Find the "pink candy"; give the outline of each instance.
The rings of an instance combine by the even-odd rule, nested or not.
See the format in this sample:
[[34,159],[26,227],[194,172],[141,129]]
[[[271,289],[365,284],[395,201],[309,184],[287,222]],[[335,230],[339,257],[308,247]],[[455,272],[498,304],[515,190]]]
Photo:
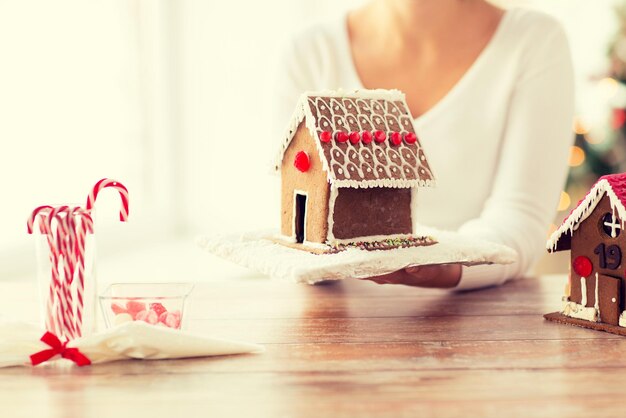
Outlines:
[[146,304],[142,302],[140,302],[133,300],[129,300],[126,304],[127,311],[132,315],[130,316],[135,316],[137,312],[141,311],[146,310]]
[[125,306],[120,303],[111,303],[111,310],[116,316],[124,315],[128,318],[129,315],[131,317],[126,320],[142,321],[152,325],[162,324],[163,325],[170,328],[179,329],[181,325],[181,312],[178,310],[170,312],[160,303],[150,303],[148,307],[145,303],[134,300],[130,300],[126,302]]
[[135,320],[143,321],[153,325],[157,323],[158,321],[158,316],[155,311],[149,310],[145,310],[138,312],[135,317]]
[[115,303],[112,303],[111,306],[111,310],[117,315],[124,313],[127,313],[127,309],[119,304]]
[[180,328],[180,314],[177,315],[175,312],[163,312],[159,318],[159,322],[163,323],[167,326],[171,328],[176,328],[176,329]]

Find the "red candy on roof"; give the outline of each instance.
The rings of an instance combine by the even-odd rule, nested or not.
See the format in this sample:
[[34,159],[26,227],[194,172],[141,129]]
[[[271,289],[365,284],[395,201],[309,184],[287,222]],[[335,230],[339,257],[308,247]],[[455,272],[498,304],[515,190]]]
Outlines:
[[336,137],[336,141],[340,143],[344,143],[348,141],[349,137],[349,136],[347,133],[343,132],[337,132],[335,136]]
[[349,135],[349,139],[352,144],[357,144],[360,140],[360,134],[357,132],[351,132]]
[[411,132],[409,132],[405,134],[404,139],[407,144],[413,144],[417,141],[417,137],[415,133]]
[[376,130],[374,134],[374,138],[376,142],[381,143],[385,141],[386,137],[386,133],[380,130]]
[[362,137],[362,141],[364,144],[368,144],[372,142],[373,137],[371,132],[367,131],[363,131],[361,135]]

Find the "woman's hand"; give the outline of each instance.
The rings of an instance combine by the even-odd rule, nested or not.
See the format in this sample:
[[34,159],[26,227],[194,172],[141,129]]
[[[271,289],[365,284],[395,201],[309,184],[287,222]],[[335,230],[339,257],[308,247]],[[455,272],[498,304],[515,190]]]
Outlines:
[[440,264],[438,265],[429,265],[410,267],[388,274],[366,278],[363,280],[370,280],[380,284],[402,284],[411,286],[431,288],[452,288],[456,286],[460,280],[462,271],[462,264]]

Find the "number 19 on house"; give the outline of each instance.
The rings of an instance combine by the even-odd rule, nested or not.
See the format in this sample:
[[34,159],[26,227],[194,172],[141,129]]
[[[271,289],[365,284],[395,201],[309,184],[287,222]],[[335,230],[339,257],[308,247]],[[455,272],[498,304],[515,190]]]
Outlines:
[[620,266],[622,257],[620,248],[616,245],[612,245],[606,246],[603,242],[594,249],[594,254],[598,255],[598,259],[600,268],[607,269],[615,270]]

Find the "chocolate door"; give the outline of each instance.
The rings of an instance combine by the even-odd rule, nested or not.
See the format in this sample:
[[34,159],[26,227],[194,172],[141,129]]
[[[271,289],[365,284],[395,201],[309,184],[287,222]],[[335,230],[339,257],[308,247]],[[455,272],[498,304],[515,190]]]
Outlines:
[[605,275],[598,275],[598,299],[601,322],[614,325],[618,325],[621,311],[621,294],[620,290],[621,286],[621,279]]

